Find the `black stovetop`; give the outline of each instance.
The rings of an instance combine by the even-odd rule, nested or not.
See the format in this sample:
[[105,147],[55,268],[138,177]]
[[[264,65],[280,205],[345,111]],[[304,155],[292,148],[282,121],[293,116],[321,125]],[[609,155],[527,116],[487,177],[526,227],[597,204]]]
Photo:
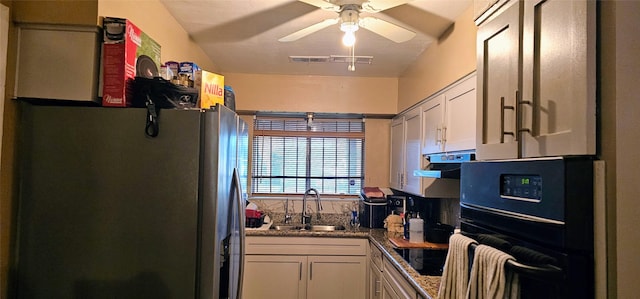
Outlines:
[[447,250],[418,249],[412,249],[393,249],[399,254],[409,263],[412,268],[422,275],[438,276],[442,275],[444,263],[447,255]]

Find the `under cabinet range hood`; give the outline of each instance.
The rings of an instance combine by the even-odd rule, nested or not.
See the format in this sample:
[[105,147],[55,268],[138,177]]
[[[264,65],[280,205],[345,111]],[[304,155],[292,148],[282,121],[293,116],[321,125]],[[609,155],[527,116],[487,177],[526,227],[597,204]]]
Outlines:
[[428,155],[424,156],[429,162],[425,169],[418,170],[414,170],[413,175],[419,177],[460,179],[460,173],[461,163],[467,162],[475,160],[475,152],[463,152],[461,153],[444,153]]

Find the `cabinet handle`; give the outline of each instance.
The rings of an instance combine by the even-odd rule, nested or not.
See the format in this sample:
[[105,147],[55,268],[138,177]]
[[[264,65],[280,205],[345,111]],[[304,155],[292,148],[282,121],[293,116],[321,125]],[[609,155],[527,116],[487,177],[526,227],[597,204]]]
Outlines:
[[310,280],[312,280],[313,266],[313,262],[310,263],[309,279]]
[[504,136],[507,135],[512,135],[517,142],[517,138],[514,133],[515,132],[506,132],[505,129],[505,113],[504,113],[506,109],[515,111],[515,107],[513,106],[505,106],[505,98],[501,96],[501,110],[500,108],[501,114],[501,128],[500,143],[504,143]]
[[[527,132],[532,135],[532,128],[525,128],[523,125],[523,121],[522,114],[521,116],[520,114],[520,119],[518,123],[520,124],[520,128],[518,129],[518,133]],[[532,107],[533,110],[533,103],[532,101],[528,101],[520,100],[519,97],[519,93],[520,92],[516,91],[516,99],[519,106],[524,105],[528,105]],[[521,113],[521,114],[524,113],[524,109],[520,109]],[[532,127],[533,125],[533,114],[532,116]]]
[[441,139],[442,128],[438,127],[437,129],[436,136],[436,140],[435,144],[437,145],[441,144],[442,140]]
[[444,151],[445,145],[447,140],[446,135],[447,128],[445,125],[442,129],[441,146],[441,151]]
[[302,262],[299,262],[299,280],[302,281]]
[[381,280],[379,278],[377,281],[376,279],[375,292],[376,294],[381,293],[381,286],[380,288],[381,284]]

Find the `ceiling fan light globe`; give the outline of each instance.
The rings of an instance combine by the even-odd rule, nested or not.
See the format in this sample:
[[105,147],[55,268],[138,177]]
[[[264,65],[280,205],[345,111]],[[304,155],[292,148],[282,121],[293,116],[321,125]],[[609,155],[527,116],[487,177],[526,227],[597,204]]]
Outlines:
[[356,40],[355,35],[353,32],[345,32],[344,37],[343,35],[342,41],[343,45],[347,47],[351,47],[355,44]]
[[340,30],[346,33],[349,32],[353,33],[359,29],[359,26],[357,22],[342,22],[340,25]]

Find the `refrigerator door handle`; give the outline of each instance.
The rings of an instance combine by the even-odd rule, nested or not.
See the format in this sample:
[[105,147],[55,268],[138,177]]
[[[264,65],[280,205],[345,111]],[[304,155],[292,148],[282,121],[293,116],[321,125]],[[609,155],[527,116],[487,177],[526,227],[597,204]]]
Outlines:
[[238,283],[237,298],[242,298],[243,278],[244,273],[245,251],[245,225],[244,221],[245,217],[244,207],[241,190],[239,172],[238,174],[237,168],[234,168],[233,175],[233,186],[235,189],[236,198],[238,206],[238,216],[240,235],[239,248],[240,252],[239,271]]

